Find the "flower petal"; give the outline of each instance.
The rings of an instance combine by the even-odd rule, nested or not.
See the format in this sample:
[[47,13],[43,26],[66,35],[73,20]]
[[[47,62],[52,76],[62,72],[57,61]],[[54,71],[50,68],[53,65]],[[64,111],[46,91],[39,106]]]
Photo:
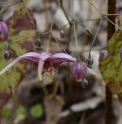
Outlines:
[[39,61],[40,54],[34,52],[31,52],[27,53],[17,58],[7,66],[0,72],[0,76],[1,75],[5,72],[15,64],[20,61],[23,60],[30,60],[36,63]]
[[54,60],[52,61],[59,62],[60,63],[65,61],[66,62],[76,62],[76,59],[73,57],[67,54],[63,53],[59,53],[52,55],[50,58],[50,60]]
[[5,21],[1,21],[3,22],[0,22],[0,30],[2,38],[2,41],[6,41],[8,38],[9,29],[8,25]]
[[100,77],[98,74],[88,67],[87,66],[87,70],[97,78],[101,78]]

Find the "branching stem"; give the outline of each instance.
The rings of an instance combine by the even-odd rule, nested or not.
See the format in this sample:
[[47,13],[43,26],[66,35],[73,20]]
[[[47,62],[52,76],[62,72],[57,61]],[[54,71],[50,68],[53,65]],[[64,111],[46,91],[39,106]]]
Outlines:
[[102,18],[101,18],[97,31],[94,38],[90,47],[89,54],[89,58],[91,58],[91,57],[90,53],[93,45],[97,36],[99,30],[102,22]]

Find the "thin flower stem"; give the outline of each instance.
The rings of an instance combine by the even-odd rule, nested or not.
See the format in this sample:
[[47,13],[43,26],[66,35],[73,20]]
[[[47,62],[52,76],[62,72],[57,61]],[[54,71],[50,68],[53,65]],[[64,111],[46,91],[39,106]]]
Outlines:
[[23,0],[21,1],[23,5],[27,12],[32,24],[35,30],[35,33],[37,33],[36,27],[32,18],[28,10],[28,9],[24,3],[24,1]]
[[71,24],[70,23],[69,34],[68,41],[67,45],[66,50],[69,51],[69,47],[71,40],[72,33],[72,29],[73,25]]
[[51,25],[50,30],[51,32],[52,30],[53,25],[55,17],[55,16],[57,12],[57,11],[61,5],[61,3],[59,3],[57,8],[54,14]]
[[57,12],[57,11],[59,8],[61,4],[62,3],[59,3],[57,8],[54,14],[51,25],[50,29],[49,33],[50,32],[48,41],[47,48],[47,54],[49,51],[50,39],[51,37],[52,29],[54,22],[55,16]]
[[70,20],[63,6],[63,0],[60,0],[62,10],[65,16],[68,21],[69,23],[70,21]]
[[94,19],[89,19],[81,21],[79,22],[84,22],[91,21],[100,20],[102,18],[98,18]]
[[102,15],[102,14],[92,3],[88,0],[87,0],[97,11],[99,13]]
[[43,0],[44,8],[45,14],[46,26],[47,31],[49,28],[49,23],[48,12],[47,3],[46,5],[47,0]]
[[91,50],[96,38],[99,30],[102,22],[102,18],[101,18],[97,31],[94,38],[92,43],[90,47],[89,54],[89,59],[91,57],[90,54]]
[[122,30],[122,28],[111,21],[111,20],[106,17],[103,18],[105,18],[112,24],[121,30]]
[[48,42],[47,47],[47,54],[49,52],[49,48],[51,36],[51,34],[49,34]]
[[63,30],[66,26],[70,24],[70,22],[67,23],[67,24],[63,26],[61,30]]
[[74,16],[73,9],[73,5],[72,0],[70,0],[71,12],[72,17],[71,15],[72,19],[73,20],[74,20]]
[[121,14],[105,14],[105,16],[113,16],[113,15],[117,16],[121,16]]
[[84,28],[85,28],[86,31],[86,27],[82,24],[78,22],[75,21],[76,24],[78,24]]
[[11,47],[9,46],[21,40],[27,39],[28,38],[36,36],[34,34],[33,36],[29,36],[27,37],[21,38],[10,43],[8,47]]
[[[71,23],[73,24],[74,32],[75,39],[77,52],[77,59],[80,60],[78,48],[78,44],[77,35],[75,24],[75,22]],[[70,1],[71,7],[71,13],[73,13],[72,2],[73,1]],[[74,15],[72,14],[73,17],[71,18],[74,18]]]
[[80,59],[78,49],[78,43],[76,30],[75,23],[73,23],[74,33],[76,45],[77,53],[77,59],[79,60]]
[[52,35],[53,37],[58,44],[66,54],[68,54],[63,48],[62,46],[56,38],[55,38],[53,34]]

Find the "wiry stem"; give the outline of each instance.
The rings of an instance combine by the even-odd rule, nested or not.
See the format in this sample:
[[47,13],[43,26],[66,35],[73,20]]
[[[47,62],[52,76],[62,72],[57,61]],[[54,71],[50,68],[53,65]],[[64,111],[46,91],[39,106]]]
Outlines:
[[[50,33],[53,33],[52,32],[52,29],[55,17],[56,14],[59,7],[60,7],[61,3],[59,3],[54,15],[52,21],[50,29]],[[47,54],[49,52],[49,48],[51,35],[52,34],[49,34],[49,37],[47,47]]]
[[63,0],[60,0],[62,10],[65,16],[68,21],[69,23],[70,21],[70,20],[63,6]]
[[23,5],[27,12],[32,24],[35,30],[35,33],[37,33],[36,26],[34,23],[34,22],[28,10],[28,9],[24,3],[24,1],[23,0],[21,1]]
[[70,0],[71,12],[72,17],[71,15],[72,19],[73,20],[74,20],[74,16],[73,9],[73,5],[72,0]]
[[8,48],[10,48],[11,45],[15,43],[20,41],[21,40],[27,39],[28,38],[36,36],[34,35],[32,36],[24,37],[14,41],[9,44]]
[[78,43],[76,30],[75,23],[73,23],[74,31],[75,40],[76,44],[77,54],[78,61],[80,59],[78,49]]
[[59,42],[54,36],[53,33],[52,35],[55,40],[65,53],[67,53],[63,48]]
[[89,54],[89,59],[91,57],[90,53],[93,45],[97,36],[99,30],[102,22],[102,18],[101,18],[97,31],[94,38],[90,47]]

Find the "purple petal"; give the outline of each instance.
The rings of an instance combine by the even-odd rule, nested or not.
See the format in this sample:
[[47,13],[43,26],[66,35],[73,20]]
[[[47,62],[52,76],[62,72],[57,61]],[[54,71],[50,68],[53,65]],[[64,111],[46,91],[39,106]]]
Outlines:
[[45,61],[50,61],[50,65],[52,65],[51,69],[55,71],[57,70],[62,62],[76,62],[76,59],[73,57],[67,54],[63,53],[58,53],[53,55],[48,59]]
[[0,22],[0,31],[2,39],[2,41],[6,41],[8,38],[9,28],[6,22],[5,21],[1,21],[3,22]]
[[17,58],[7,66],[0,72],[0,76],[1,75],[5,72],[15,64],[20,61],[23,60],[28,60],[32,61],[36,63],[39,61],[40,55],[40,54],[34,52],[31,52],[27,53]]
[[60,63],[65,61],[66,62],[76,62],[76,59],[73,57],[67,54],[63,53],[59,53],[52,55],[50,58],[50,60],[54,60],[52,61],[59,62]]

